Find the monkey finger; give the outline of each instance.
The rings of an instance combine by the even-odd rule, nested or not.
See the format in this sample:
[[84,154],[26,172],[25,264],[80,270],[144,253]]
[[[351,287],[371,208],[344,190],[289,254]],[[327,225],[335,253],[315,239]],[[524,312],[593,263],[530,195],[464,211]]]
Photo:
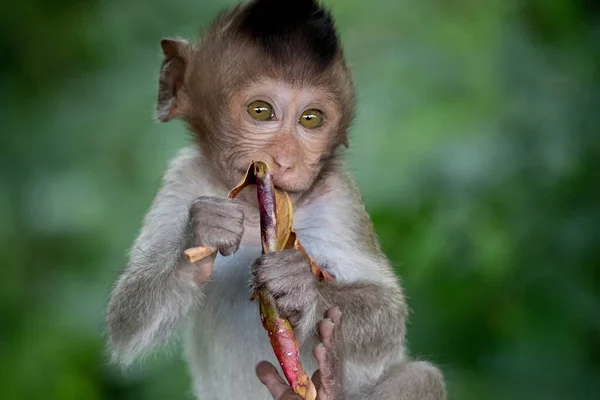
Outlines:
[[343,358],[343,346],[342,323],[342,315],[341,310],[337,307],[333,307],[327,311],[326,316],[333,324],[333,329],[331,339],[328,343],[324,343],[328,350],[332,352],[334,357],[338,359]]
[[319,366],[321,375],[321,386],[319,392],[319,399],[334,399],[343,397],[343,374],[342,370],[343,348],[343,341],[341,325],[341,312],[339,308],[335,307],[327,311],[326,316],[319,324],[318,329],[321,343],[316,346],[313,352]]
[[330,361],[327,356],[327,351],[322,343],[318,343],[313,350],[313,354],[317,362],[319,374],[318,375],[320,385],[323,385],[324,380],[326,380],[331,374],[331,369]]
[[313,354],[317,362],[319,374],[319,377],[322,381],[323,375],[327,374],[330,368],[328,362],[327,351],[322,343],[318,343],[313,350]]
[[259,379],[267,388],[275,400],[292,400],[301,399],[293,391],[290,387],[279,374],[274,366],[266,361],[261,361],[256,367],[256,373]]
[[229,256],[234,254],[239,248],[239,244],[235,244],[237,245],[227,246],[223,246],[219,248],[219,253],[224,256]]
[[326,318],[330,318],[334,325],[338,325],[341,324],[342,317],[342,313],[339,307],[335,306],[327,310],[326,314]]
[[318,386],[316,386],[319,394],[319,399],[330,399],[335,390],[335,370],[336,368],[331,357],[328,357],[327,351],[322,343],[320,343],[314,347],[313,353],[319,367],[318,382]]
[[320,340],[326,349],[331,350],[333,347],[333,341],[334,331],[336,327],[330,318],[325,318],[319,322],[319,328],[318,326],[319,336]]
[[312,376],[311,379],[317,391],[321,388],[322,384],[321,372],[318,368]]
[[[244,231],[243,221],[239,221],[224,219],[217,222],[218,225],[212,226],[212,231],[207,235],[207,239],[214,239],[216,237],[241,239],[243,235]],[[204,223],[204,226],[200,225],[198,229],[207,229],[210,225]]]
[[332,393],[331,395],[330,390],[327,389],[327,385],[323,388],[321,374],[320,370],[317,370],[313,375],[311,379],[316,389],[317,393],[317,399],[320,400],[333,400]]

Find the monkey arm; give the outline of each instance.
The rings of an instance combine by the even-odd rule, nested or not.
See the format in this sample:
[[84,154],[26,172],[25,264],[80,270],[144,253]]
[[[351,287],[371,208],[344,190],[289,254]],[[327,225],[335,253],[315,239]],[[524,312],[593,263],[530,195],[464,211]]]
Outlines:
[[107,310],[108,330],[108,339],[114,360],[126,365],[131,363],[137,356],[148,350],[158,342],[167,338],[192,307],[198,303],[201,297],[201,289],[194,282],[193,275],[195,266],[189,264],[181,254],[187,246],[186,231],[188,222],[189,206],[197,196],[210,190],[198,171],[197,159],[198,155],[195,151],[184,150],[174,159],[165,175],[162,186],[145,218],[140,232],[130,252],[130,261],[114,286]]
[[[387,261],[382,256],[370,257],[349,252],[344,258],[329,259],[327,264],[320,264],[328,271],[336,275],[336,282],[324,281],[318,284],[319,300],[297,327],[305,332],[312,328],[313,333],[318,320],[327,309],[336,306],[340,308],[344,316],[342,324],[346,363],[361,368],[365,368],[364,372],[368,375],[378,376],[390,365],[404,360],[404,352],[405,326],[408,310],[402,290]],[[343,271],[346,266],[349,270],[352,266],[360,266],[361,274],[357,274],[358,268],[351,274],[344,275]]]
[[350,177],[337,170],[325,180],[327,189],[321,197],[298,210],[297,229],[300,241],[317,263],[336,278],[334,283],[326,281],[319,284],[320,300],[298,326],[301,338],[312,331],[325,310],[333,306],[339,306],[344,316],[343,327],[347,362],[355,361],[363,365],[384,364],[402,359],[407,308],[401,288],[388,260],[381,251],[373,229],[372,223],[364,207],[358,191]]
[[385,361],[391,362],[402,356],[407,308],[401,290],[397,287],[368,282],[359,282],[348,284],[341,284],[325,282],[320,286],[319,291],[322,299],[321,310],[336,306],[340,308],[344,316],[342,326],[343,336],[349,339],[344,342],[347,362],[357,361],[361,364],[379,364]]
[[[342,324],[346,362],[364,366],[385,366],[401,360],[404,355],[404,346],[405,326],[408,310],[402,290],[390,265],[377,246],[370,246],[366,238],[357,239],[354,234],[372,234],[371,225],[362,225],[362,232],[354,230],[346,230],[355,233],[350,236],[337,236],[328,242],[320,242],[328,249],[317,257],[317,262],[328,272],[335,276],[335,282],[325,281],[318,283],[319,300],[314,306],[315,311],[307,314],[312,320],[307,319],[302,325],[310,324],[313,328],[326,310],[334,306],[340,307],[344,317]],[[345,222],[350,222],[348,217]]]

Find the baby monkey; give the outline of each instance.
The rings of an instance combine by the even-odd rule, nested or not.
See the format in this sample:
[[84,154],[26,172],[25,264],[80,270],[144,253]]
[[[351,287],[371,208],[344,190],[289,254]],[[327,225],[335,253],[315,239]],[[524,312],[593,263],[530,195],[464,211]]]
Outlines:
[[[337,149],[348,145],[348,130],[353,119],[355,103],[353,84],[330,12],[314,0],[256,0],[237,6],[216,18],[196,44],[180,40],[162,40],[164,59],[160,73],[157,112],[159,121],[183,120],[194,138],[194,145],[181,151],[172,161],[130,253],[130,261],[114,286],[108,308],[108,335],[113,358],[126,365],[169,337],[181,324],[188,327],[185,346],[197,399],[270,399],[269,393],[254,375],[254,366],[264,358],[276,362],[258,315],[257,303],[248,301],[253,290],[266,287],[274,297],[279,312],[290,320],[301,345],[301,362],[309,374],[318,368],[311,352],[317,340],[317,325],[327,310],[336,305],[343,313],[343,386],[346,399],[445,399],[444,381],[438,369],[426,362],[412,362],[406,358],[404,342],[407,306],[393,269],[382,253],[357,188],[341,162]],[[300,251],[291,250],[261,255],[259,216],[255,193],[248,189],[233,201],[226,198],[229,189],[236,185],[253,159],[263,161],[272,168],[274,185],[290,194],[295,208],[294,227],[305,250],[335,280],[320,282],[312,276],[307,258]],[[220,253],[190,265],[182,251],[193,246],[212,246]],[[214,272],[208,281],[199,274],[211,263]]]

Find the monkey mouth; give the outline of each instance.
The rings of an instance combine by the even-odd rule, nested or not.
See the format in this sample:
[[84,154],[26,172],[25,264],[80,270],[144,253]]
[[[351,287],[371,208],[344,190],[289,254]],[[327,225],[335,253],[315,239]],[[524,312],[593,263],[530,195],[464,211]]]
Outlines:
[[[279,190],[285,191],[291,193],[295,192],[302,191],[302,189],[298,187],[297,177],[291,176],[287,173],[271,169],[272,177],[272,181],[275,188]],[[248,171],[249,166],[243,167],[240,166],[234,169],[237,171],[237,179],[236,183],[241,182],[245,177]]]
[[302,191],[302,189],[298,187],[297,183],[294,179],[284,178],[280,176],[274,174],[273,181],[274,187],[279,190],[285,191],[291,194],[297,192]]

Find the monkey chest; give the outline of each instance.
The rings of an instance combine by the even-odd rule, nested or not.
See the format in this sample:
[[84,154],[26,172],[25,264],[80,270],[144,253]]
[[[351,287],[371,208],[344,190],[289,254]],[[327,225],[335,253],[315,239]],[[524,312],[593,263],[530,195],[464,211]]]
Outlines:
[[[203,305],[197,311],[187,337],[187,354],[197,398],[202,399],[242,398],[269,399],[268,394],[258,380],[254,372],[256,364],[262,360],[267,360],[277,365],[268,337],[261,324],[257,302],[250,301],[251,291],[249,284],[250,266],[261,254],[260,246],[243,246],[231,257],[217,257],[211,281],[207,283]],[[309,350],[302,351],[301,358],[306,368],[312,373],[317,368]]]

